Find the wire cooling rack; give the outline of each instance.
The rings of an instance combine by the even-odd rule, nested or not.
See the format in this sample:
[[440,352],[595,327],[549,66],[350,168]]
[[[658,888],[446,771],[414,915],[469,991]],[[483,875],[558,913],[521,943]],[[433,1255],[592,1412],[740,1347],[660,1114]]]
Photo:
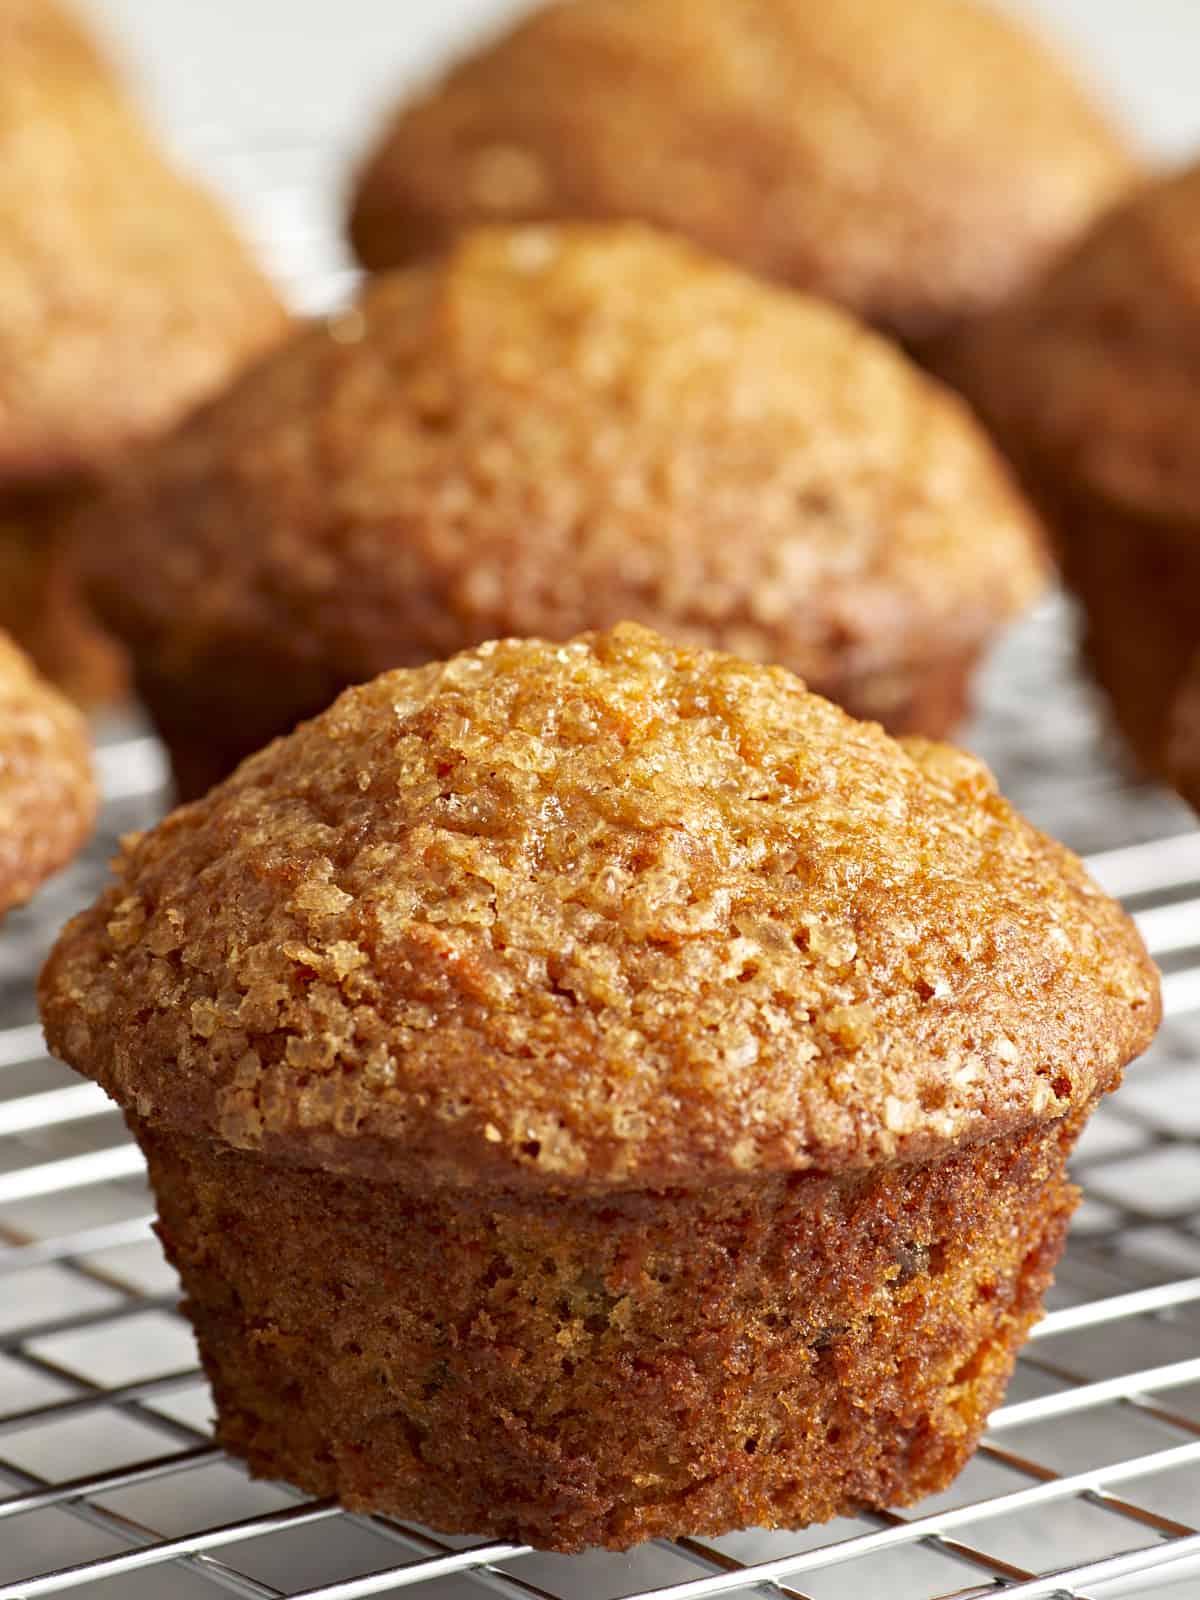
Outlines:
[[[946,1600],[994,1594],[1098,1600],[1149,1594],[1200,1600],[1200,833],[1178,801],[1124,777],[1087,689],[1074,672],[1069,610],[1054,600],[1013,636],[988,673],[967,742],[987,757],[1026,813],[1088,854],[1094,874],[1132,907],[1166,975],[1167,1021],[1153,1050],[1091,1121],[1074,1163],[1085,1197],[1049,1305],[978,1454],[949,1492],[902,1514],[868,1514],[805,1531],[650,1544],[626,1556],[551,1557],[512,1544],[447,1538],[388,1518],[350,1516],[279,1484],[254,1483],[210,1441],[210,1401],[170,1273],[154,1240],[141,1160],[102,1094],[44,1056],[31,987],[34,972],[64,918],[93,895],[119,835],[152,822],[165,805],[163,758],[153,738],[127,720],[99,729],[106,807],[98,844],[0,933],[0,1600],[78,1593],[96,1600],[197,1600],[225,1593],[260,1599],[344,1600],[411,1591],[422,1600],[466,1600],[489,1591],[520,1600],[685,1600],[724,1595],[819,1600]],[[334,241],[333,156],[286,143],[229,152],[217,143],[199,152],[235,195],[301,307],[319,310],[342,296],[354,277]]]

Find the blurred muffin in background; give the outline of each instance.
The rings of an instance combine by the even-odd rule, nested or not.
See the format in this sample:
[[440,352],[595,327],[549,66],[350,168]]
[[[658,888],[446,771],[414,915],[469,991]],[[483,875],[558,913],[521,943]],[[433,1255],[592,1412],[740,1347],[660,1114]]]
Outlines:
[[977,0],[843,0],[823,7],[800,0],[576,0],[546,5],[451,70],[439,84],[398,111],[363,168],[354,197],[349,233],[362,261],[372,270],[399,265],[438,247],[469,223],[551,218],[638,219],[678,232],[754,271],[831,298],[916,346],[1009,296],[1124,189],[1138,170],[1125,139],[1062,61],[1028,30]]
[[0,632],[0,917],[29,898],[42,881],[68,862],[87,838],[94,820],[97,801],[85,725],[77,710],[35,673],[25,655]]
[[1200,648],[1200,451],[1196,443],[1200,410],[1200,165],[1149,186],[1101,221],[1038,286],[963,337],[954,354],[954,375],[984,413],[1044,506],[1068,578],[1085,607],[1087,656],[1110,701],[1116,721],[1146,770],[1166,772],[1172,708],[1181,681]]
[[196,795],[269,738],[324,707],[342,686],[508,634],[560,639],[631,616],[683,640],[790,665],[818,690],[895,731],[945,732],[962,714],[971,667],[994,633],[1035,595],[1043,577],[1038,528],[1000,459],[962,404],[883,340],[832,307],[761,283],[681,242],[634,225],[497,228],[466,235],[441,259],[374,281],[357,307],[331,324],[303,331],[171,435],[133,458],[79,523],[97,609],[132,650],[139,688],[171,751],[181,792]]
[[124,678],[118,651],[97,632],[81,603],[55,533],[60,505],[128,444],[155,432],[222,385],[241,363],[281,336],[288,320],[277,298],[208,194],[165,164],[109,67],[67,11],[46,0],[0,0],[0,345],[0,624],[12,628],[44,668],[83,700],[109,698]]

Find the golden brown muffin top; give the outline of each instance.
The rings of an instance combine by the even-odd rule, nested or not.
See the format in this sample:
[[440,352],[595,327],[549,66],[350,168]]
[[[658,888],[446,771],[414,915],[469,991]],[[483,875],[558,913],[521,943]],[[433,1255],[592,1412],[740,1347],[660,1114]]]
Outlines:
[[237,365],[279,337],[287,322],[281,306],[209,195],[164,165],[108,67],[69,15],[49,0],[0,0],[0,338],[0,482],[93,466],[122,443],[171,421],[185,406],[218,387]]
[[635,226],[484,229],[459,241],[444,259],[375,281],[357,308],[330,325],[305,330],[172,436],[141,453],[83,524],[99,609],[153,672],[220,683],[222,660],[270,658],[291,670],[255,674],[251,694],[286,699],[314,663],[328,670],[332,688],[270,730],[323,705],[343,685],[507,634],[561,638],[633,616],[679,637],[785,663],[836,696],[842,677],[973,648],[1032,597],[1043,579],[1037,529],[998,457],[963,405],[886,343],[831,307],[765,285],[672,239]]
[[1156,976],[1131,921],[1088,880],[1078,860],[1014,814],[980,762],[940,744],[892,741],[877,725],[857,722],[783,671],[676,646],[636,625],[567,642],[505,641],[349,690],[324,714],[250,759],[226,782],[126,847],[111,888],[66,929],[42,977],[41,998],[50,1047],[143,1118],[303,1163],[415,1182],[622,1186],[688,1183],[757,1171],[864,1167],[1055,1118],[1115,1083],[1124,1064],[1150,1041],[1160,1012]]
[[372,269],[405,263],[471,223],[552,217],[640,219],[677,231],[758,272],[819,292],[909,339],[926,339],[1009,294],[1128,184],[1136,166],[1123,139],[1056,56],[1018,24],[977,0],[672,0],[576,0],[543,6],[397,114],[364,169],[351,218],[351,238]]
[[85,722],[76,710],[34,672],[26,657],[0,632],[0,916],[29,897],[42,881],[72,858],[90,832],[97,804]]
[[1147,186],[1100,221],[1039,286],[965,335],[954,357],[953,373],[991,419],[1015,454],[1042,478],[1165,523],[1195,523],[1200,517],[1200,451],[1196,447],[1196,420],[1200,410],[1200,169],[1198,165]]

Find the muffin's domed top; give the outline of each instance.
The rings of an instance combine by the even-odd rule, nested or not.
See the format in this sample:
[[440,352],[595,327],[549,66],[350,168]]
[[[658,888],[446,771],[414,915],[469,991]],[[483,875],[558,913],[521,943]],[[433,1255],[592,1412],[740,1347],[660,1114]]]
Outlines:
[[0,633],[0,916],[29,897],[44,879],[66,863],[85,840],[95,817],[96,801],[86,728],[82,717],[60,695],[36,676],[28,660]]
[[1127,145],[1063,64],[1020,24],[972,0],[614,0],[573,0],[544,6],[458,66],[423,98],[402,107],[366,165],[355,201],[350,232],[363,261],[374,269],[411,261],[470,223],[559,217],[639,219],[679,232],[754,270],[814,290],[911,339],[930,337],[1011,293],[1122,190],[1135,171]]
[[955,374],[1034,473],[1168,524],[1200,521],[1200,451],[1196,447],[1196,419],[1200,409],[1200,164],[1146,187],[1103,219],[1037,288],[966,335],[953,362]]
[[4,0],[0,7],[0,410],[0,483],[92,466],[128,440],[158,428],[226,379],[235,366],[279,336],[287,322],[281,307],[210,197],[168,168],[155,150],[113,75],[71,16],[50,0]]
[[787,665],[836,699],[850,683],[968,654],[1034,595],[1043,577],[1036,525],[987,439],[962,404],[881,339],[830,306],[767,286],[674,240],[639,227],[568,226],[483,230],[462,240],[442,259],[373,283],[356,310],[298,336],[168,438],[140,452],[83,522],[97,603],[152,677],[182,680],[201,708],[209,685],[218,723],[233,661],[248,662],[238,716],[263,703],[265,738],[324,706],[342,686],[506,635],[560,638],[632,617],[685,640]]
[[679,1184],[758,1170],[863,1166],[1059,1116],[1108,1086],[1153,1034],[1159,1007],[1154,973],[1131,923],[1088,881],[1076,859],[1013,814],[981,764],[944,746],[895,743],[875,725],[857,723],[783,671],[673,645],[630,624],[562,645],[510,640],[347,691],[328,712],[246,762],[231,779],[127,847],[112,888],[65,931],[43,977],[43,1011],[52,1048],[142,1116],[306,1163],[433,1182]]

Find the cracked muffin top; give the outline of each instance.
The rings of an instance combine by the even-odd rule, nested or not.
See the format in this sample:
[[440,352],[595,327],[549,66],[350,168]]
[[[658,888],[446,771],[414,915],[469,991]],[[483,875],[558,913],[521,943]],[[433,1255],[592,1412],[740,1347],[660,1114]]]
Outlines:
[[547,218],[638,219],[676,231],[753,270],[827,296],[910,341],[929,339],[1013,292],[1123,189],[1138,170],[1123,138],[1055,54],[1013,20],[977,0],[843,0],[822,7],[805,0],[574,0],[542,7],[451,70],[442,82],[398,112],[365,166],[353,206],[350,236],[371,269],[406,263],[472,223]]
[[1200,163],[1145,187],[1103,219],[1036,288],[965,335],[950,364],[955,377],[992,420],[1014,454],[1047,486],[1086,494],[1161,522],[1166,532],[1176,523],[1181,537],[1195,535],[1185,525],[1200,522],[1200,452],[1195,447],[1195,422],[1200,403],[1200,168]]
[[24,655],[0,632],[0,916],[29,897],[44,879],[67,863],[87,838],[96,815],[96,798],[86,726],[81,716],[55,690],[38,678]]
[[111,71],[70,15],[49,0],[0,0],[0,338],[0,484],[91,468],[124,443],[171,421],[190,403],[220,386],[237,365],[279,337],[288,319],[211,197],[164,164]]
[[348,690],[327,712],[245,762],[231,779],[126,846],[111,887],[64,931],[41,980],[43,1015],[51,1048],[144,1118],[301,1163],[419,1183],[656,1186],[773,1170],[859,1168],[1059,1117],[1108,1087],[1152,1036],[1160,1010],[1155,974],[1131,921],[1089,881],[1077,859],[1014,814],[982,764],[943,745],[894,741],[876,725],[856,722],[784,671],[672,645],[637,625],[558,644],[508,640]]
[[94,601],[151,678],[185,681],[196,706],[234,701],[238,718],[260,704],[264,739],[320,708],[344,685],[508,634],[559,638],[633,617],[686,640],[784,663],[839,700],[849,681],[972,652],[1035,595],[1043,579],[1040,533],[997,454],[962,404],[887,343],[830,306],[767,286],[666,236],[636,226],[484,229],[460,240],[443,259],[374,281],[355,310],[299,335],[169,437],[140,452],[82,522]]

